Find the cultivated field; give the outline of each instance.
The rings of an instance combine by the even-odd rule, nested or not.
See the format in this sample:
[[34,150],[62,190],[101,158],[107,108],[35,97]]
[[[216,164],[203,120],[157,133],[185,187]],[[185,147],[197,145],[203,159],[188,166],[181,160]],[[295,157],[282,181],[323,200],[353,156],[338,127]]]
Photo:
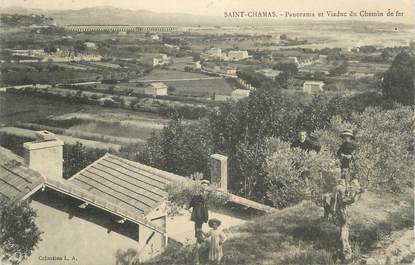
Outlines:
[[134,142],[143,143],[147,138],[151,136],[152,132],[161,130],[168,120],[158,115],[133,111],[112,108],[110,109],[98,106],[78,104],[72,104],[59,101],[55,102],[50,100],[42,99],[35,97],[28,97],[2,93],[0,95],[0,124],[7,126],[12,126],[35,130],[47,129],[63,135],[84,139],[119,144],[128,144]]

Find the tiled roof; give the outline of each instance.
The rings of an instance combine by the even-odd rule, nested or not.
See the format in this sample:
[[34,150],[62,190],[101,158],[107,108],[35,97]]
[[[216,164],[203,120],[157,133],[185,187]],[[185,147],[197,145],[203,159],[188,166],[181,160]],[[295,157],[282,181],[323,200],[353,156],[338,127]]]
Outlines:
[[4,197],[8,199],[15,200],[20,200],[25,198],[37,190],[42,186],[43,180],[40,174],[35,171],[31,170],[24,166],[21,158],[14,154],[10,151],[4,148],[0,147],[0,197]]
[[125,207],[121,205],[110,202],[104,197],[93,193],[82,188],[78,185],[69,181],[64,180],[60,181],[49,179],[45,179],[45,186],[52,189],[69,196],[83,201],[91,205],[118,216],[123,219],[125,219],[138,224],[146,226],[161,233],[165,232],[164,228],[158,226],[146,220],[140,213],[136,211],[132,211]]
[[[78,179],[75,183],[99,195],[105,195],[106,200],[110,201],[129,211],[137,211],[137,209],[125,203],[120,199],[125,198],[124,200],[134,204],[136,199],[138,208],[141,205],[139,200],[154,201],[153,208],[167,198],[166,185],[172,182],[187,182],[192,180],[188,178],[148,166],[112,155],[107,154],[83,170],[69,180],[74,181]],[[230,201],[247,208],[250,208],[264,212],[271,212],[276,209],[227,192]],[[145,213],[152,209],[145,206]],[[114,196],[107,197],[106,193],[110,193]],[[101,181],[106,185],[97,185]],[[125,190],[119,186],[127,186]],[[140,192],[143,196],[137,196]],[[94,181],[90,178],[96,178]],[[106,192],[102,193],[100,189]],[[137,197],[133,200],[133,196]],[[127,194],[131,196],[126,197]]]
[[159,174],[155,174],[147,170],[145,166],[110,154],[105,155],[69,179],[70,183],[81,188],[91,194],[99,197],[108,203],[118,206],[123,211],[136,215],[145,216],[164,201],[167,197],[166,186],[167,180]]

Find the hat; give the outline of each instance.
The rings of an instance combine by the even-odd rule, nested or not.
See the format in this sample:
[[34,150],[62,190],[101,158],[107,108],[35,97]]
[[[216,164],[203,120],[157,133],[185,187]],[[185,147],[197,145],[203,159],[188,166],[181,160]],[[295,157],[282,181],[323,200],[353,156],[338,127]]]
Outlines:
[[221,221],[215,218],[213,218],[208,221],[208,226],[212,228],[215,222],[219,227],[221,225]]
[[204,184],[210,185],[210,181],[208,180],[202,180],[201,182],[202,186]]
[[348,129],[345,130],[344,129],[340,135],[341,137],[348,136],[352,137],[354,140],[354,135],[352,130]]

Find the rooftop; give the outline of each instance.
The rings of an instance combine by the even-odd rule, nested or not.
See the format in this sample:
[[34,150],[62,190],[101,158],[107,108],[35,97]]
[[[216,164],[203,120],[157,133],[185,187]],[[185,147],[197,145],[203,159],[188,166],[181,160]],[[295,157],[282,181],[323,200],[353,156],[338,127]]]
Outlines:
[[23,159],[10,151],[4,148],[0,147],[0,197],[6,198],[12,200],[19,200],[24,199],[31,195],[33,191],[35,191],[40,187],[41,187],[44,180],[39,173],[33,170],[29,169],[23,165]]

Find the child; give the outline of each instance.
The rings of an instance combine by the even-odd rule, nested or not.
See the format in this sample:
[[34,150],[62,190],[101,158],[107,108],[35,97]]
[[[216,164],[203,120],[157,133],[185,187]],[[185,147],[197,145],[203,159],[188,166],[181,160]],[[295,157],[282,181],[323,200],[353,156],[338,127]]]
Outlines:
[[354,152],[356,148],[355,144],[353,143],[354,137],[352,130],[344,130],[341,134],[343,141],[342,145],[340,147],[337,152],[341,165],[341,171],[343,180],[344,179],[346,179],[346,183],[349,184],[350,179],[349,178],[349,171],[350,163],[353,159]]
[[209,261],[213,263],[214,264],[220,264],[221,261],[223,257],[223,247],[222,249],[223,244],[226,240],[226,237],[224,233],[220,230],[217,228],[221,225],[221,221],[217,219],[213,218],[208,221],[208,225],[212,228],[206,235],[205,233],[205,237],[210,239],[209,242]]

